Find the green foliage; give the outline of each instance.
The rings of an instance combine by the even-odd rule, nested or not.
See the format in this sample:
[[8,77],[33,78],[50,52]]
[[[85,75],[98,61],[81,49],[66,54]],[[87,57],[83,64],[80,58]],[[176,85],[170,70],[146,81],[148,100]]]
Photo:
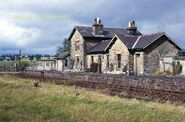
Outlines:
[[70,54],[70,51],[71,45],[69,40],[65,38],[63,42],[63,47],[58,47],[56,52],[56,56],[58,56],[63,52],[69,52]]
[[91,63],[90,68],[90,72],[92,72],[96,73],[98,69],[98,63],[93,63],[95,62]]
[[0,61],[4,61],[4,58],[2,57],[0,57]]
[[157,71],[152,75],[157,76],[170,76],[172,73],[170,71],[160,72],[162,71]]
[[40,60],[42,56],[40,55],[35,55],[36,60]]
[[22,62],[18,63],[17,67],[19,71],[23,71],[27,68],[26,67],[30,66],[29,62],[27,61],[20,61]]
[[29,60],[34,60],[34,56],[32,55],[33,56],[29,56]]
[[173,75],[179,75],[182,71],[182,63],[181,65],[179,61],[173,61],[172,63],[173,73],[172,71]]
[[66,52],[70,52],[71,45],[69,40],[65,38],[63,44],[65,53]]

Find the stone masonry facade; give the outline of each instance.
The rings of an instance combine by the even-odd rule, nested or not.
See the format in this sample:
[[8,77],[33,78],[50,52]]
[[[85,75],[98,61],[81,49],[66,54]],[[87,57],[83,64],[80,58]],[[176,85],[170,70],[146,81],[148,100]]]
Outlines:
[[[100,66],[102,74],[103,73],[126,74],[147,75],[151,75],[160,69],[160,56],[176,56],[179,50],[183,49],[164,32],[154,34],[146,35],[141,34],[137,29],[134,21],[130,23],[128,29],[104,28],[99,19],[95,19],[95,24],[93,24],[93,28],[91,27],[78,26],[74,28],[71,34],[69,39],[71,43],[71,58],[74,62],[73,71],[84,72],[91,68],[91,63],[96,63]],[[99,35],[95,35],[94,30],[97,34]],[[100,33],[97,32],[100,31]]]

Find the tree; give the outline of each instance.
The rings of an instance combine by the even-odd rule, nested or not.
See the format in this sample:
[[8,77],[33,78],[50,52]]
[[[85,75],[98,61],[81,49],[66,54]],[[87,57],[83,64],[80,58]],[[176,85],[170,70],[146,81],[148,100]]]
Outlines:
[[34,60],[34,56],[32,54],[30,57],[29,55],[29,60]]
[[62,52],[65,50],[61,47],[58,47],[56,52],[56,56],[59,56],[61,53]]
[[40,60],[42,56],[40,55],[35,55],[36,60]]
[[173,61],[172,64],[173,71],[173,75],[179,75],[182,71],[182,63],[181,65],[179,61],[175,62],[177,61]]
[[70,52],[71,45],[69,40],[65,38],[63,44],[63,48],[65,52]]
[[56,52],[56,56],[58,56],[63,52],[69,52],[70,54],[70,51],[71,45],[69,40],[65,38],[63,42],[63,47],[58,47]]
[[18,63],[17,68],[20,70],[18,71],[23,71],[27,68],[26,67],[30,66],[30,65],[28,61],[20,61],[22,62]]
[[4,61],[4,58],[2,57],[0,57],[0,61]]

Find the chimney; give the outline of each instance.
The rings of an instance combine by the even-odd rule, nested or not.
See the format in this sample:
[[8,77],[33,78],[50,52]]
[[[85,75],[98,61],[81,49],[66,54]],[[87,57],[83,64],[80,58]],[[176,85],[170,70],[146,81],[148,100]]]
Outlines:
[[136,35],[137,33],[137,27],[135,25],[135,21],[130,21],[128,24],[128,26],[127,31],[129,35]]
[[97,36],[102,36],[103,34],[103,24],[101,22],[100,18],[98,17],[94,19],[94,24],[92,26],[93,30],[93,34]]

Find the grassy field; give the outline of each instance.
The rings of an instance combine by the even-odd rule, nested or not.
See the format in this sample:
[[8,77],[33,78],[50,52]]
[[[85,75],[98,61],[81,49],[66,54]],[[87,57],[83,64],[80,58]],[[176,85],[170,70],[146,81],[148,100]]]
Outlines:
[[[16,62],[14,61],[8,61],[4,60],[6,61],[0,61],[0,66],[3,67],[3,66],[10,67],[15,65],[12,65]],[[26,60],[21,60],[24,61],[29,61],[27,62],[31,65],[29,66],[34,66],[36,63],[36,61],[32,60],[34,61]],[[17,62],[18,64],[18,61]]]
[[[143,102],[133,99],[122,99],[115,96],[115,97],[108,96],[97,92],[86,89],[78,88],[74,91],[71,87],[59,85],[49,84],[42,84],[40,88],[33,88],[33,80],[27,80],[14,77],[7,75],[2,75],[1,73],[0,78],[0,122],[11,121],[32,121],[36,122],[45,121],[75,122],[185,122],[185,106],[172,105],[168,103],[163,104],[155,102]],[[81,95],[76,96],[77,91]]]

